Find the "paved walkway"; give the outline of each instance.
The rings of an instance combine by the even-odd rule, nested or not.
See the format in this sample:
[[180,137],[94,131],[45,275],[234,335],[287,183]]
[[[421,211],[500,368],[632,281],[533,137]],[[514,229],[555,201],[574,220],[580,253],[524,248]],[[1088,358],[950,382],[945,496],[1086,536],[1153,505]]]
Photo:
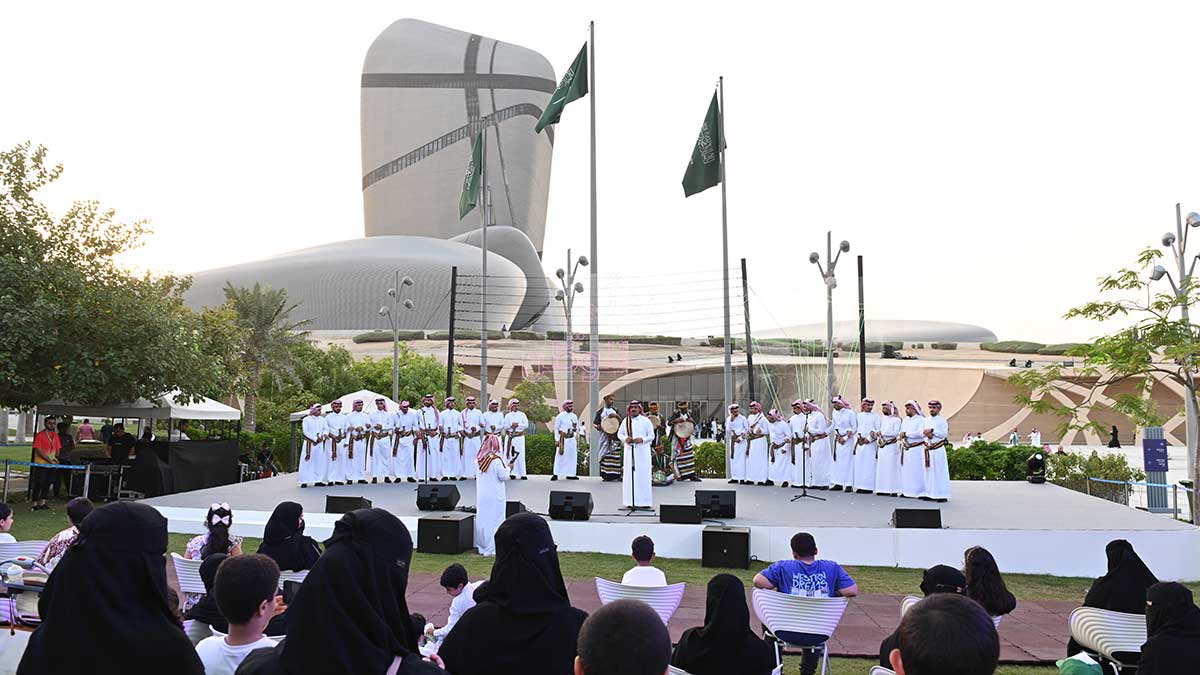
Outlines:
[[[1012,663],[1045,663],[1064,657],[1068,635],[1067,616],[1079,603],[1064,601],[1021,601],[1015,611],[1003,619],[999,631],[1001,643],[1001,661]],[[831,642],[832,655],[877,658],[880,642],[895,629],[899,621],[900,596],[880,595],[863,595],[851,601]],[[445,623],[450,599],[439,585],[437,574],[418,573],[411,576],[407,596],[409,611],[421,613],[436,624]],[[677,641],[684,630],[703,623],[705,608],[705,588],[689,584],[680,606],[669,624],[672,639]],[[600,606],[594,583],[589,581],[568,581],[568,591],[573,605],[589,613]],[[751,611],[753,629],[757,631],[761,628]]]

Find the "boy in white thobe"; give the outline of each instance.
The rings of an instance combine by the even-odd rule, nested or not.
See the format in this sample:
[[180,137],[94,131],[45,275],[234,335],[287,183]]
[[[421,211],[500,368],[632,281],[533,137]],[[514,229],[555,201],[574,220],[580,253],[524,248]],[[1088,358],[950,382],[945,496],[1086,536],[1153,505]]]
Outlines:
[[925,480],[925,462],[926,452],[925,421],[918,403],[914,399],[905,403],[906,416],[901,426],[901,432],[903,453],[901,457],[901,496],[915,498],[926,497]]
[[483,433],[483,413],[477,406],[477,398],[469,395],[466,399],[466,408],[462,413],[464,432],[462,444],[463,451],[465,478],[474,479],[478,472],[478,463],[472,458],[476,457],[481,446]]
[[624,449],[622,498],[624,507],[647,508],[652,506],[651,486],[653,469],[651,444],[654,436],[654,428],[649,419],[642,415],[640,401],[631,401],[627,409],[627,417],[621,423],[617,436]]
[[889,400],[882,405],[883,417],[880,422],[877,458],[875,470],[875,491],[877,495],[897,496],[901,491],[901,436],[902,421],[895,403]]
[[811,454],[807,462],[810,468],[810,486],[820,489],[828,489],[830,485],[833,459],[830,447],[830,428],[823,413],[813,400],[809,399],[805,403],[807,418],[807,425],[810,442]]
[[573,401],[569,399],[562,402],[562,411],[555,417],[554,426],[556,441],[556,448],[553,472],[551,480],[557,480],[560,475],[568,479],[576,479],[578,458],[577,447],[577,438],[579,426],[578,416],[573,412]]
[[[854,452],[853,488],[859,493],[871,493],[875,488],[877,453],[877,446],[881,422],[879,416],[873,412],[874,400],[869,398],[864,398],[861,403],[861,409],[856,418],[856,445]],[[848,485],[846,491],[851,489]]]
[[754,483],[760,485],[767,485],[769,478],[770,461],[769,456],[769,432],[768,423],[762,411],[760,402],[754,401],[750,403],[750,412],[746,419],[748,444],[745,460],[745,477],[744,484]]
[[329,446],[330,450],[330,459],[327,465],[327,482],[336,485],[344,484],[347,479],[348,422],[346,416],[341,413],[343,403],[339,400],[335,400],[330,403],[331,411],[325,415],[328,432],[331,439]]
[[527,480],[525,450],[525,435],[529,427],[529,421],[525,413],[519,410],[520,400],[513,397],[509,404],[509,411],[504,417],[502,426],[506,439],[505,458],[509,463],[511,472],[510,479],[516,479]]
[[403,399],[394,420],[395,440],[393,447],[394,458],[393,463],[394,475],[397,480],[405,479],[409,482],[416,482],[416,472],[414,455],[417,433],[420,428],[420,417],[416,412],[411,410],[409,401]]
[[834,453],[832,477],[832,490],[852,490],[854,461],[854,451],[857,440],[856,433],[856,415],[849,407],[845,400],[839,395],[832,400],[834,411],[832,415],[833,439],[831,443]]
[[447,480],[458,480],[465,479],[464,459],[461,443],[463,431],[462,416],[456,407],[456,401],[454,397],[446,397],[445,405],[439,416],[439,429],[440,437],[439,442],[442,465],[442,472]]
[[769,441],[772,458],[770,470],[769,483],[778,483],[785,488],[789,486],[793,471],[791,460],[791,426],[775,408],[768,412],[769,426]]
[[371,445],[371,467],[372,483],[377,483],[382,476],[385,483],[391,483],[394,470],[394,458],[392,450],[395,419],[395,414],[387,410],[386,399],[380,397],[375,400],[377,409],[370,414],[371,433],[373,438]]
[[942,404],[936,399],[928,402],[931,415],[926,419],[924,431],[929,459],[924,475],[926,498],[939,502],[946,502],[950,496],[950,481],[946,448],[949,431],[946,419],[940,415]]
[[346,415],[348,426],[348,435],[350,440],[349,451],[347,455],[347,482],[353,482],[366,483],[367,467],[369,460],[369,454],[368,447],[370,418],[363,410],[363,403],[362,399],[355,399],[352,405],[352,412]]
[[422,397],[422,408],[418,413],[419,433],[416,457],[416,473],[418,479],[436,481],[441,479],[442,475],[438,441],[439,413],[433,405],[434,398],[432,394],[428,394]]
[[740,406],[736,403],[729,405],[729,416],[726,421],[725,428],[729,467],[730,483],[740,483],[746,481],[746,454],[748,450],[748,425],[745,417],[740,416]]
[[321,414],[321,406],[318,402],[312,406],[302,422],[302,432],[303,438],[301,455],[298,470],[300,487],[305,488],[312,484],[319,486],[324,485],[327,460],[326,437],[327,427],[324,419]]

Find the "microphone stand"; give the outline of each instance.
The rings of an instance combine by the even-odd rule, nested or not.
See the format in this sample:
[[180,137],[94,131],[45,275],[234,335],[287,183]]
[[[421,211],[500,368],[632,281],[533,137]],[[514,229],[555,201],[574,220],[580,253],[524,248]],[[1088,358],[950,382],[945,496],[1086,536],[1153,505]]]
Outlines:
[[790,501],[794,502],[801,499],[806,498],[822,501],[827,501],[825,498],[809,494],[807,483],[808,477],[806,467],[806,463],[807,457],[811,449],[807,450],[801,445],[801,465],[802,469],[801,476],[801,492],[793,497]]

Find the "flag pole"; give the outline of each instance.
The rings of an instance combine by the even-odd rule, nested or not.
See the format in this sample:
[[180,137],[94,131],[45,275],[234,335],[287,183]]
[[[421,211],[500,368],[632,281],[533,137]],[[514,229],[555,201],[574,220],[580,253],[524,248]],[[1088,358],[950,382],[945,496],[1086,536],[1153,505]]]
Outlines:
[[481,326],[480,359],[480,399],[486,410],[488,398],[487,331],[488,309],[487,298],[488,272],[487,261],[488,253],[487,234],[490,212],[490,191],[487,180],[487,121],[482,120],[481,162],[480,191],[484,195],[477,195],[477,200],[482,202],[480,210],[483,224],[481,238],[482,261],[481,266],[482,281],[481,288]]
[[[723,286],[724,321],[724,359],[723,366],[726,412],[733,402],[734,392],[731,357],[732,343],[730,324],[730,276],[726,192],[726,162],[724,116],[725,110],[723,98],[723,76],[718,77],[718,124],[720,139],[720,174],[721,194]],[[726,476],[729,476],[729,458],[725,456]]]
[[[589,21],[588,70],[588,84],[590,108],[590,299],[590,325],[589,348],[590,363],[589,382],[589,401],[593,414],[600,410],[600,347],[598,321],[598,267],[597,212],[596,128],[595,42],[594,37],[594,21]],[[598,454],[599,442],[599,432],[589,424],[589,475],[598,476],[599,458]],[[568,349],[572,348],[572,341],[568,339]]]

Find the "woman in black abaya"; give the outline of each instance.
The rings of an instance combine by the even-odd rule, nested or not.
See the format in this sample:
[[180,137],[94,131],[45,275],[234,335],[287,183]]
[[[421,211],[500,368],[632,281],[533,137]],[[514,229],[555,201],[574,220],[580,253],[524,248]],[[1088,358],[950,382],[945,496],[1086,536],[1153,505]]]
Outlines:
[[281,570],[299,571],[310,569],[322,553],[320,547],[314,539],[304,535],[303,506],[295,502],[282,502],[275,508],[264,529],[264,538],[258,549],[259,554],[266,555],[275,560]]
[[704,626],[688,629],[683,633],[671,659],[671,665],[695,675],[768,675],[775,667],[775,656],[771,646],[754,634],[749,625],[749,611],[745,596],[745,586],[741,580],[731,574],[718,574],[711,579],[707,587],[705,622]]
[[495,532],[496,557],[489,580],[475,591],[476,606],[465,613],[445,639],[438,652],[448,672],[458,675],[568,675],[573,674],[578,633],[587,616],[585,612],[571,607],[559,565],[556,546],[546,521],[531,513],[522,513],[506,519]]
[[[1096,580],[1088,591],[1083,602],[1083,606],[1104,609],[1117,612],[1137,614],[1144,614],[1146,610],[1146,590],[1158,581],[1154,575],[1136,553],[1129,542],[1121,539],[1111,541],[1106,547],[1107,573]],[[1082,650],[1072,637],[1068,644],[1068,657]]]
[[39,612],[44,622],[31,636],[17,672],[21,675],[49,673],[87,673],[91,675],[186,674],[203,675],[204,668],[168,602],[164,553],[167,547],[167,520],[152,507],[130,502],[115,502],[92,511],[79,527],[79,536],[52,573],[39,600]]
[[1173,582],[1153,584],[1147,591],[1146,613],[1148,641],[1142,646],[1137,675],[1193,675],[1200,663],[1200,609],[1194,604],[1192,592],[1181,584]]

